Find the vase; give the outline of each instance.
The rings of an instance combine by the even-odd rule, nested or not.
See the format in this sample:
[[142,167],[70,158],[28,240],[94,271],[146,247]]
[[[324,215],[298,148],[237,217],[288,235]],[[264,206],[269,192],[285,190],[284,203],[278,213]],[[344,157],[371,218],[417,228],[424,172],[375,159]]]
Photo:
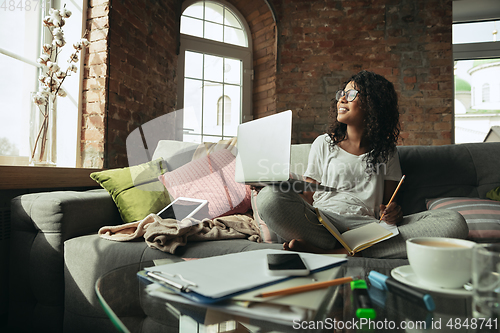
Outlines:
[[[29,137],[30,145],[30,165],[41,166],[56,166],[56,114],[54,102],[50,97],[48,103],[44,105],[39,105],[32,103],[30,118],[30,133]],[[33,96],[37,93],[31,93],[31,101],[33,101]]]

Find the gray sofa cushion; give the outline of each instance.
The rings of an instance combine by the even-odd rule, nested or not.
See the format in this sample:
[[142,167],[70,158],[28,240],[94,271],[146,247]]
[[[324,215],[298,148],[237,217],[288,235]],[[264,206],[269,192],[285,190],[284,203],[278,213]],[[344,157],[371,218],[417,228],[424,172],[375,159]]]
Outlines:
[[[173,255],[149,248],[143,240],[127,242],[114,242],[100,238],[97,234],[74,238],[66,241],[64,245],[65,249],[64,253],[65,265],[64,269],[65,279],[65,309],[64,332],[85,332],[106,331],[106,327],[110,332],[114,329],[99,303],[94,288],[98,277],[116,268],[133,263],[149,260],[167,258],[178,260],[182,260]],[[96,329],[96,325],[103,326]]]
[[398,196],[398,202],[402,207],[405,215],[411,214],[426,210],[426,199],[430,199],[442,197],[475,197],[484,198],[488,191],[500,185],[500,143],[477,143],[473,144],[447,145],[443,146],[406,146],[398,147],[402,171],[407,176]]
[[9,301],[9,321],[15,323],[17,330],[29,332],[36,330],[40,332],[57,332],[62,330],[62,322],[64,307],[63,242],[67,239],[91,232],[95,232],[100,226],[96,221],[102,219],[110,223],[121,223],[121,219],[115,205],[107,192],[101,189],[82,192],[72,191],[62,191],[28,194],[14,198],[11,203],[12,220],[10,278],[10,290],[13,291]]

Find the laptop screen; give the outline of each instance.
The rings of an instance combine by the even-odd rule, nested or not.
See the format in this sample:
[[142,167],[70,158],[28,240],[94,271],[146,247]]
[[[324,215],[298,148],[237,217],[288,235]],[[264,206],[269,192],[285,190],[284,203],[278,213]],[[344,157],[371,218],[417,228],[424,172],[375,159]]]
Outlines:
[[258,119],[245,123],[239,125],[237,141],[238,154],[236,158],[236,167],[235,178],[237,182],[246,183],[273,182],[286,181],[289,179],[292,123],[292,111],[288,110],[277,114]]

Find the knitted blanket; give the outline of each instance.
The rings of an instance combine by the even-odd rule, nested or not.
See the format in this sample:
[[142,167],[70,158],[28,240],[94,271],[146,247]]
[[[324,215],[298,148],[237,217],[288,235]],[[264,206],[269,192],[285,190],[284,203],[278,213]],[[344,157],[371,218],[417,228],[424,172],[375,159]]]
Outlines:
[[228,239],[246,239],[257,242],[261,242],[260,231],[254,220],[250,217],[246,215],[233,215],[210,219],[197,220],[192,218],[188,218],[181,221],[173,219],[163,219],[155,214],[150,214],[141,221],[133,222],[116,226],[106,226],[101,228],[98,232],[99,236],[105,239],[116,241],[128,241],[143,237],[149,247],[156,248],[162,251],[174,254],[177,247],[186,245],[188,241],[202,241]]

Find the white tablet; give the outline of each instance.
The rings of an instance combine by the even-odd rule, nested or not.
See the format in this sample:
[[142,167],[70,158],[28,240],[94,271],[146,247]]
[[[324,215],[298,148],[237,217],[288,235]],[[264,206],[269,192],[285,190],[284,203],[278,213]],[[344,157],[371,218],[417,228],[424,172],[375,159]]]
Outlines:
[[156,214],[163,219],[175,219],[181,221],[186,218],[192,217],[195,214],[208,203],[207,200],[190,198],[180,197],[172,202],[167,206]]

